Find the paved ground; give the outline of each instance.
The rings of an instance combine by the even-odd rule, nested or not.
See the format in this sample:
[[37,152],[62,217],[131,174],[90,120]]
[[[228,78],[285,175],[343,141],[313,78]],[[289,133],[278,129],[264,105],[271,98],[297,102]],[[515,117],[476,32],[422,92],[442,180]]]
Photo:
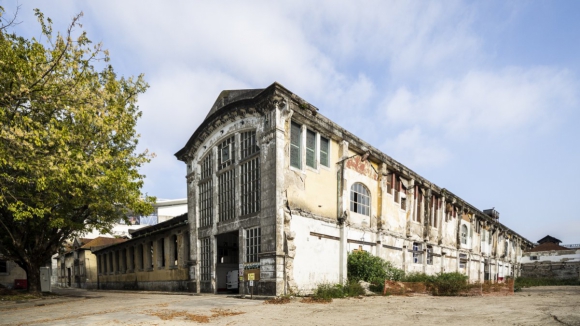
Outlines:
[[299,299],[284,305],[269,305],[260,300],[247,300],[215,295],[155,294],[150,292],[95,291],[73,290],[58,291],[63,295],[55,299],[38,300],[21,303],[0,303],[0,325],[175,325],[204,323],[221,325],[416,325],[580,325],[580,286],[572,287],[540,287],[525,289],[512,296],[500,297],[435,297],[423,295],[413,296],[366,297],[362,299],[340,299],[328,304],[301,303]]

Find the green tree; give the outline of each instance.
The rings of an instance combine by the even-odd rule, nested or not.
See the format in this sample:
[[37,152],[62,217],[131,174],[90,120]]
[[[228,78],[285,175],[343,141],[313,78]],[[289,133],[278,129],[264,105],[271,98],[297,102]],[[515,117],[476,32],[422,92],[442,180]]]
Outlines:
[[134,78],[118,78],[110,64],[108,53],[99,44],[93,45],[84,32],[76,32],[82,13],[75,17],[64,34],[53,35],[51,20],[35,9],[42,32],[41,40],[24,38],[11,32],[13,22],[3,18],[4,9],[0,7],[0,237],[0,254],[15,262],[27,272],[29,292],[40,291],[39,268],[48,262],[64,241],[91,229],[107,231],[115,221],[125,217],[129,211],[142,214],[150,214],[155,198],[140,196],[144,177],[137,170],[153,157],[146,152],[138,153],[136,149],[138,136],[135,130],[136,123],[141,114],[136,103],[138,94],[143,93],[148,86],[141,76]]

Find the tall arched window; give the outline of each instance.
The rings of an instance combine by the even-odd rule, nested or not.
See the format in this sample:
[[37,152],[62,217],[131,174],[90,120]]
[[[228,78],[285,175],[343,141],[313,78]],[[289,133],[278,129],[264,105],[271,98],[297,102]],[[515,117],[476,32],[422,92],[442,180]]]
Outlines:
[[359,183],[356,183],[351,186],[350,199],[350,211],[363,215],[370,216],[370,194],[367,188],[363,184]]
[[466,225],[464,223],[461,227],[461,243],[463,244],[467,244],[467,239],[468,229]]

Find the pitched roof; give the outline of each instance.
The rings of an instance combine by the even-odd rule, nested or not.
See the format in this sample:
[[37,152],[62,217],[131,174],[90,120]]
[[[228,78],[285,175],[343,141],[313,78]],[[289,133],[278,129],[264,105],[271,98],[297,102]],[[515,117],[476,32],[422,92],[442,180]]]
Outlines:
[[562,241],[553,237],[549,235],[548,235],[543,238],[539,240],[538,241],[539,244],[547,243],[547,242],[551,243],[555,243],[557,244],[562,242]]
[[84,244],[81,248],[82,249],[86,249],[88,250],[92,248],[100,248],[127,241],[127,239],[119,238],[98,237]]
[[536,252],[543,251],[562,250],[572,250],[572,249],[561,246],[559,244],[552,242],[544,242],[533,248],[525,251],[528,252]]

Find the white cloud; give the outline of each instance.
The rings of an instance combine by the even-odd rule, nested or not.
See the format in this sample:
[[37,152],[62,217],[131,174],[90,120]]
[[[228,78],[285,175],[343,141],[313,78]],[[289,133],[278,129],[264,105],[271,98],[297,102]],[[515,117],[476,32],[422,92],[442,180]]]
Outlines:
[[388,122],[395,125],[411,125],[420,124],[427,128],[436,129],[452,137],[459,132],[466,137],[472,134],[501,135],[521,132],[530,128],[536,129],[549,128],[556,122],[555,118],[577,103],[577,82],[564,70],[540,67],[527,69],[521,68],[507,68],[497,72],[489,71],[472,71],[459,79],[450,79],[413,91],[405,87],[401,87],[388,97],[383,106]]
[[424,134],[419,127],[416,126],[405,130],[400,133],[393,139],[387,140],[381,149],[385,152],[390,154],[394,157],[413,169],[428,168],[434,168],[442,166],[451,158],[451,154],[448,149],[444,146],[435,138],[429,137]]

